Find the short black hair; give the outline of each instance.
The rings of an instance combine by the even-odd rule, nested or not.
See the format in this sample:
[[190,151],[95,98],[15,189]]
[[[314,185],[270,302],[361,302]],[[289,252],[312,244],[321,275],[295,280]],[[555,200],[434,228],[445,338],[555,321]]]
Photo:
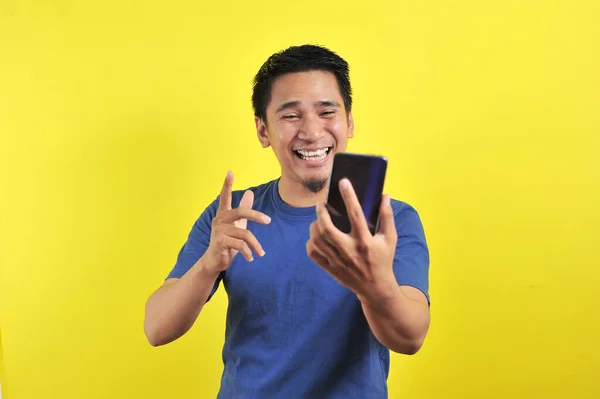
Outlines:
[[325,71],[334,74],[347,112],[351,111],[352,103],[352,91],[349,76],[349,66],[347,62],[334,52],[322,46],[309,44],[293,46],[271,55],[259,70],[254,79],[252,102],[255,116],[266,121],[266,109],[271,99],[272,86],[277,77],[289,73],[313,71]]

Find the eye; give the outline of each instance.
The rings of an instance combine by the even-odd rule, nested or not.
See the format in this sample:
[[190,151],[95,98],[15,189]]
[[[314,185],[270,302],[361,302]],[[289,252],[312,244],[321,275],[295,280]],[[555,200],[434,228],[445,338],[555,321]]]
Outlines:
[[336,111],[334,110],[328,110],[323,112],[322,111],[321,116],[332,116],[334,115]]
[[291,120],[298,118],[299,116],[295,114],[287,114],[289,115],[284,115],[283,114],[282,119]]

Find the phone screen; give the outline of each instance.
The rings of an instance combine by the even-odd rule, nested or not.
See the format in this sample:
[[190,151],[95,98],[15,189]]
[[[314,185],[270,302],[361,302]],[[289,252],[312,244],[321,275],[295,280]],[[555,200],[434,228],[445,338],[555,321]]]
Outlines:
[[386,157],[346,153],[339,153],[335,156],[329,184],[327,207],[335,226],[344,233],[350,233],[351,227],[344,201],[339,190],[339,183],[341,179],[346,178],[350,181],[361,205],[370,231],[374,235],[378,229],[379,214],[387,166],[387,161]]

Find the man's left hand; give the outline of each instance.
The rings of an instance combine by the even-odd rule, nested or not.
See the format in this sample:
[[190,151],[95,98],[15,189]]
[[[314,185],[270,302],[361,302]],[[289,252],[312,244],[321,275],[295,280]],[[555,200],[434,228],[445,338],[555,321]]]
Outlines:
[[333,223],[324,203],[317,205],[317,220],[310,225],[310,238],[306,246],[308,256],[317,264],[332,275],[337,281],[355,293],[361,301],[375,302],[385,299],[398,286],[393,271],[393,263],[397,240],[398,239],[389,195],[384,195],[380,207],[380,231],[373,236],[370,231],[361,206],[349,180],[343,178],[340,182],[340,189],[351,223],[351,232],[346,234],[339,230]]

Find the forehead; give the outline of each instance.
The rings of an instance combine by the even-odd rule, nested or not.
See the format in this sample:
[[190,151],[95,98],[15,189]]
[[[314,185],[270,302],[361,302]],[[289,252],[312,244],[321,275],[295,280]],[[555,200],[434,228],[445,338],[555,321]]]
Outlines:
[[311,102],[328,100],[342,103],[342,97],[334,74],[324,71],[308,71],[285,74],[277,78],[273,84],[269,108],[276,109],[280,103],[290,101]]

